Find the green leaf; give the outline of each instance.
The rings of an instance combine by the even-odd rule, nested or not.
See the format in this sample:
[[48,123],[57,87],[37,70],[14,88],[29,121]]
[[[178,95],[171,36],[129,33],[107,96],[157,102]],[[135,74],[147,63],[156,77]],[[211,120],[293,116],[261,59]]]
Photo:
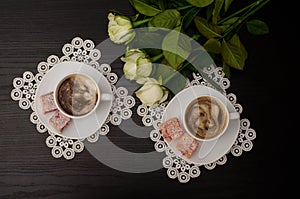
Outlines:
[[179,73],[181,72],[175,71],[175,76],[173,73],[174,77],[164,84],[162,84],[175,95],[184,89],[186,85],[186,74],[183,72]]
[[230,69],[230,66],[223,61],[223,64],[222,69],[228,79],[229,78],[231,77]]
[[162,60],[161,64],[154,64],[152,65],[153,69],[154,72],[155,70],[155,73],[150,77],[156,78],[154,79],[159,79],[157,78],[161,77],[163,81],[167,79],[169,77],[174,73],[177,71],[168,65],[170,64],[164,59],[165,60]]
[[211,3],[210,5],[206,7],[206,17],[207,21],[211,20],[214,7],[213,3],[212,5]]
[[144,49],[150,57],[155,56],[163,52],[159,49],[157,49],[149,48],[145,49],[145,47],[154,46],[161,46],[162,41],[164,37],[160,34],[155,32],[149,31],[144,31],[146,32],[139,31],[136,35],[132,42],[128,45],[130,49]]
[[186,0],[187,2],[194,6],[198,7],[202,8],[200,7],[205,7],[209,5],[213,2],[215,1],[213,0]]
[[212,23],[217,24],[218,21],[220,17],[220,12],[224,3],[224,0],[215,0],[215,3],[214,8],[212,14],[213,15],[212,19]]
[[221,43],[220,41],[213,38],[212,38],[208,40],[207,40],[205,44],[203,46],[207,51],[211,53],[220,54],[221,52]]
[[231,39],[227,42],[223,38],[222,44],[221,55],[222,53],[223,60],[225,63],[234,68],[239,70],[243,70],[245,64],[245,60],[247,59],[248,54],[245,48],[241,42],[237,34],[234,34]]
[[133,22],[135,22],[138,18],[140,14],[138,13],[135,15],[130,17],[130,20]]
[[182,21],[183,29],[186,30],[188,28],[195,17],[199,13],[200,9],[201,8],[192,8],[188,10],[183,17]]
[[169,29],[173,29],[181,24],[181,16],[179,12],[177,10],[173,9],[169,9],[167,10],[166,10],[153,17],[149,23],[149,26],[165,28]]
[[140,13],[147,16],[154,16],[160,13],[161,11],[161,10],[153,6],[148,4],[144,1],[140,0],[129,0],[132,6]]
[[185,1],[187,0],[168,0],[167,5],[168,8],[174,8],[174,9],[187,6],[187,5],[191,5],[187,2]]
[[206,19],[202,18],[203,17],[196,16],[194,19],[195,24],[197,29],[202,35],[208,39],[213,38],[221,38],[222,36],[220,35],[221,31],[220,27],[217,26],[212,24],[208,23]]
[[185,87],[186,83],[186,76],[185,72],[176,70],[170,66],[170,65],[165,58],[164,60],[162,60],[161,64],[153,64],[153,68],[155,71],[155,72],[152,77],[156,79],[162,78],[162,85],[172,92],[172,94],[176,94],[182,90]]
[[240,18],[238,17],[233,17],[223,22],[222,25],[219,25],[220,28],[222,33],[223,33],[233,24]]
[[190,56],[189,61],[198,71],[204,71],[202,70],[206,67],[209,67],[210,65],[214,65],[214,61],[213,59],[205,49],[203,48],[204,49],[194,50]]
[[166,35],[162,43],[163,54],[170,65],[175,69],[177,69],[189,56],[191,52],[191,42],[189,37],[179,32],[180,28],[181,27],[178,27]]
[[223,22],[222,25],[231,25],[236,22],[239,18],[240,17],[231,17],[231,18]]
[[224,5],[224,11],[226,12],[229,8],[233,0],[225,0]]
[[158,5],[161,10],[165,10],[167,8],[167,4],[166,0],[156,0],[157,5]]
[[269,33],[269,29],[267,24],[264,22],[260,20],[254,19],[255,20],[248,21],[246,24],[246,25],[248,32],[254,35],[262,35],[267,34]]

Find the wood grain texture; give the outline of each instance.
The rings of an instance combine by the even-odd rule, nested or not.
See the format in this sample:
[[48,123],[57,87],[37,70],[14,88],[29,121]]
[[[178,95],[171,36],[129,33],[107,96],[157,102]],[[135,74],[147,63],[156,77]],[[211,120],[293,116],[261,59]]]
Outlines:
[[[249,53],[249,58],[246,64],[245,71],[233,71],[229,91],[235,93],[244,110],[242,116],[248,118],[251,122],[251,127],[255,129],[257,133],[253,150],[237,158],[229,155],[227,163],[211,171],[202,168],[201,176],[184,185],[168,178],[164,169],[149,173],[135,174],[121,172],[110,168],[98,161],[85,150],[70,161],[63,159],[54,159],[45,144],[46,135],[39,134],[29,120],[30,111],[24,111],[19,108],[17,103],[11,100],[10,94],[13,78],[21,76],[25,71],[35,72],[38,63],[45,60],[50,54],[62,55],[61,50],[62,46],[76,36],[80,36],[84,39],[92,39],[96,44],[107,38],[107,14],[109,10],[115,9],[126,15],[134,13],[128,1],[120,0],[25,0],[0,1],[0,154],[0,199],[9,199],[25,198],[40,199],[111,198],[130,198],[135,195],[141,198],[184,198],[187,193],[190,198],[259,198],[263,195],[271,196],[280,196],[284,193],[280,189],[285,181],[284,164],[282,157],[283,152],[278,150],[278,145],[285,146],[277,135],[285,129],[276,125],[280,121],[276,114],[284,114],[283,109],[275,110],[274,107],[282,103],[276,91],[285,89],[285,73],[281,69],[283,65],[290,65],[294,63],[288,59],[289,53],[279,50],[288,47],[278,42],[281,32],[274,21],[277,15],[276,5],[270,8],[266,8],[261,16],[270,24],[271,35],[254,37],[242,32],[242,38]],[[130,137],[114,126],[109,134],[109,138],[117,145],[126,150],[138,152],[153,150],[153,142],[149,139],[139,139]],[[120,74],[122,70],[121,63],[117,61],[113,66],[113,70]],[[133,117],[138,120],[138,116],[134,113]]]

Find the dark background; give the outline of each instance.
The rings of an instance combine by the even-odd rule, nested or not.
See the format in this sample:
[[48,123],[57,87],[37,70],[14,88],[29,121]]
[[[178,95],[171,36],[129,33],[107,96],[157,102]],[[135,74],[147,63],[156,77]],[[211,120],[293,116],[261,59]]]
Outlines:
[[[284,196],[283,186],[288,183],[286,177],[287,170],[284,166],[287,146],[285,139],[285,133],[292,133],[292,126],[283,122],[289,120],[285,114],[286,107],[291,107],[284,102],[294,80],[290,74],[296,73],[294,69],[295,50],[292,50],[296,43],[297,32],[291,28],[297,24],[291,23],[288,15],[284,14],[281,5],[272,2],[266,5],[256,16],[269,24],[270,34],[263,36],[252,36],[242,31],[241,38],[250,54],[244,71],[232,71],[231,84],[229,91],[237,95],[238,101],[243,107],[242,117],[250,120],[251,126],[257,133],[253,149],[236,158],[229,154],[227,163],[211,171],[203,169],[200,177],[191,180],[186,184],[181,184],[176,180],[172,180],[167,177],[165,168],[154,172],[139,174],[124,173],[110,168],[99,162],[85,150],[70,161],[63,159],[55,159],[50,155],[50,150],[45,144],[46,135],[40,135],[29,121],[30,111],[21,110],[16,102],[12,101],[10,97],[13,78],[21,76],[25,71],[35,72],[38,63],[45,60],[50,54],[62,55],[61,50],[62,46],[76,36],[92,40],[97,44],[107,38],[107,15],[109,10],[114,9],[131,16],[134,12],[127,0],[25,0],[0,0],[0,107],[0,199],[31,198],[53,199],[62,198],[107,198],[122,197],[131,198],[135,195],[141,198],[172,198],[193,197],[206,198],[259,198],[263,196]],[[119,146],[125,149],[141,151],[153,151],[153,142],[149,139],[138,139],[126,136],[115,127],[107,136]],[[122,64],[113,64],[113,70],[120,74]],[[288,95],[289,100],[293,96]]]

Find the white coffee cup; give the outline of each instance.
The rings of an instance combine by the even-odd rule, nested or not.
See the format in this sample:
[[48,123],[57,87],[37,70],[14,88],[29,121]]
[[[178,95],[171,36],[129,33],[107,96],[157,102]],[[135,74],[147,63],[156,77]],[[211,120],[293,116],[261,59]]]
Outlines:
[[54,97],[54,101],[59,111],[66,116],[74,119],[78,119],[86,117],[95,112],[101,101],[108,101],[112,100],[113,96],[109,93],[102,93],[99,86],[93,78],[86,74],[78,73],[74,73],[66,76],[60,80],[57,84],[55,88]]
[[[241,115],[237,112],[230,112],[225,104],[219,99],[215,97],[207,95],[203,95],[195,98],[185,105],[184,109],[184,113],[182,117],[183,124],[185,129],[188,134],[198,141],[205,142],[217,140],[220,137],[225,133],[229,124],[230,120],[239,119]],[[209,101],[212,102],[211,106],[211,112],[207,113],[207,111],[205,112],[206,107],[208,107]],[[216,114],[217,110],[216,105],[220,111],[218,115]],[[212,118],[214,114],[219,118]],[[216,111],[212,111],[213,107]],[[210,127],[206,129],[207,126],[211,126]],[[214,123],[214,126],[210,123]],[[200,106],[202,102],[204,103]],[[195,130],[197,126],[197,131]],[[199,112],[199,115],[196,114]],[[208,132],[205,134],[204,132]],[[207,116],[210,115],[211,117]]]

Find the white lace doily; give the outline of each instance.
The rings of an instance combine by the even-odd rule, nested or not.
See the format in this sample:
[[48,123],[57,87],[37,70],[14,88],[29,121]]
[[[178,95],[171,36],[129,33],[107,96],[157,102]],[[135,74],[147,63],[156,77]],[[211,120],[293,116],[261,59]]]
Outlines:
[[[47,134],[46,144],[51,150],[52,157],[59,158],[63,157],[68,160],[73,159],[76,154],[84,151],[84,145],[83,140],[64,138],[49,131],[39,120],[34,108],[36,90],[44,75],[56,64],[65,61],[76,61],[83,62],[97,69],[106,77],[110,84],[115,97],[110,113],[105,123],[99,130],[89,137],[85,139],[90,142],[97,142],[100,136],[105,136],[109,131],[110,124],[115,125],[121,124],[122,120],[128,119],[132,116],[132,112],[131,108],[135,106],[135,99],[130,95],[128,95],[128,90],[123,87],[116,87],[115,85],[118,80],[118,76],[112,72],[109,64],[98,64],[101,57],[101,51],[95,48],[94,43],[90,40],[86,40],[76,37],[69,43],[64,45],[62,49],[63,56],[50,55],[45,62],[44,60],[37,65],[37,73],[27,71],[23,73],[22,77],[16,77],[13,81],[13,88],[11,92],[11,98],[18,102],[20,108],[26,110],[31,109],[30,120],[35,125],[38,132],[42,134]],[[149,107],[141,105],[137,108],[138,115],[142,117],[142,121],[145,126],[153,126],[154,129],[150,132],[150,138],[154,143],[154,147],[157,152],[164,152],[166,155],[162,162],[163,167],[167,169],[167,175],[172,179],[177,179],[182,183],[186,183],[192,178],[198,177],[201,173],[200,168],[204,167],[205,169],[212,170],[218,165],[224,165],[227,161],[227,155],[241,156],[243,152],[251,151],[253,145],[252,141],[256,138],[256,132],[250,126],[250,120],[241,117],[239,134],[237,139],[229,151],[223,157],[212,163],[202,166],[187,162],[176,155],[167,145],[164,141],[159,131],[159,127],[163,113],[168,102],[166,102],[154,107]],[[230,87],[230,81],[224,77],[224,73],[220,67],[209,66],[203,71],[216,82],[225,90]],[[201,85],[212,86],[198,74],[194,73],[192,79],[187,82],[186,87],[197,85]],[[240,114],[243,110],[241,105],[237,103],[237,98],[234,93],[224,93]]]
[[122,121],[130,118],[132,114],[131,108],[135,105],[135,100],[132,96],[128,95],[128,90],[122,86],[117,88],[114,84],[118,81],[118,77],[115,73],[111,72],[111,66],[108,64],[99,64],[98,61],[101,57],[101,51],[95,48],[93,41],[89,40],[84,40],[76,36],[70,43],[64,45],[62,49],[63,56],[59,58],[58,56],[54,55],[49,56],[46,61],[40,62],[37,66],[37,73],[35,74],[29,71],[24,72],[22,77],[18,77],[14,78],[13,83],[14,88],[11,92],[11,98],[14,100],[19,102],[19,107],[24,110],[31,109],[33,111],[30,115],[30,121],[37,126],[35,127],[39,133],[47,133],[49,134],[46,140],[46,144],[51,150],[53,157],[58,158],[63,157],[68,160],[74,158],[76,153],[81,153],[84,149],[83,140],[64,138],[49,131],[39,120],[34,108],[36,90],[43,77],[55,64],[66,61],[74,61],[83,62],[95,68],[105,76],[111,85],[114,96],[114,101],[109,115],[104,125],[99,130],[89,137],[85,139],[90,142],[96,142],[100,136],[106,135],[109,131],[109,124],[115,125],[119,125]]
[[[150,138],[154,143],[154,147],[156,151],[161,152],[165,152],[166,156],[163,160],[162,164],[167,170],[167,175],[172,179],[178,179],[182,183],[188,182],[191,178],[195,178],[199,176],[201,172],[200,168],[203,166],[190,163],[177,156],[168,146],[165,142],[161,135],[159,131],[159,125],[161,121],[163,113],[168,103],[169,102],[165,102],[161,104],[153,107],[149,107],[140,105],[137,110],[138,115],[142,117],[142,121],[145,126],[153,126],[154,130],[150,131]],[[227,156],[229,153],[235,156],[240,156],[244,152],[250,151],[253,146],[252,140],[256,138],[256,133],[250,126],[250,121],[245,118],[240,120],[240,127],[238,137],[237,139],[229,151],[222,157],[216,161],[209,164],[203,165],[206,169],[210,170],[214,169],[218,165],[224,165],[227,161]],[[224,90],[228,89],[230,85],[230,81],[224,77],[225,75],[221,68],[212,66],[205,68],[204,72],[211,78],[221,86]],[[199,73],[193,73],[193,79],[187,81],[186,87],[197,85],[204,85],[212,87]],[[228,94],[224,93],[235,108],[237,112],[242,113],[243,110],[241,105],[237,103],[237,99],[236,95],[232,93]]]

